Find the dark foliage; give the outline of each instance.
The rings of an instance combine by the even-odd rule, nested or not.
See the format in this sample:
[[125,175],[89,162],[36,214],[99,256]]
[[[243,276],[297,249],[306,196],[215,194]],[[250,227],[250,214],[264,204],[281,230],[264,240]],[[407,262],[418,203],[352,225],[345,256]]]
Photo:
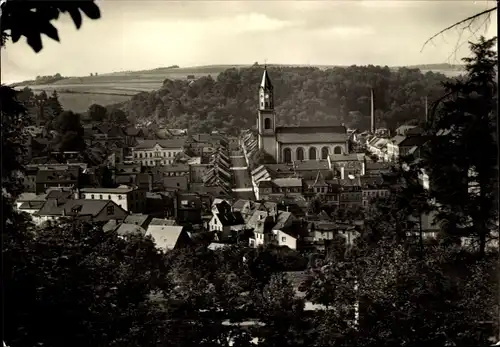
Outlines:
[[82,13],[87,17],[91,19],[100,19],[100,8],[95,4],[93,0],[67,1],[56,2],[48,1],[31,1],[13,0],[6,2],[2,8],[2,37],[1,44],[4,45],[9,37],[15,44],[22,36],[26,37],[28,45],[37,53],[42,50],[42,44],[41,33],[56,41],[59,41],[58,31],[50,21],[59,19],[60,13],[68,13],[71,17],[78,30],[81,26],[82,22]]

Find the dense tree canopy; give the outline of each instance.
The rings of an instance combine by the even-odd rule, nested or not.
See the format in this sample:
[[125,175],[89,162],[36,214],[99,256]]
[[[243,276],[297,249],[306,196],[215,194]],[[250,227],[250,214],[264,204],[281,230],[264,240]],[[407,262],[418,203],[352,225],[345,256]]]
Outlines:
[[[441,82],[447,80],[444,75],[431,72],[423,74],[417,69],[402,68],[397,71],[391,71],[390,67],[364,66],[339,67],[326,70],[304,67],[270,67],[269,71],[274,85],[276,111],[280,124],[338,123],[343,122],[350,126],[368,129],[370,112],[370,87],[374,87],[376,117],[379,125],[393,128],[409,121],[423,121],[425,117],[424,97],[432,102],[442,95]],[[250,68],[226,70],[215,79],[209,76],[200,78],[194,81],[174,80],[165,80],[163,86],[157,91],[141,93],[119,106],[135,119],[143,119],[153,116],[165,121],[170,127],[190,128],[194,131],[210,131],[216,128],[231,132],[255,126],[258,87],[262,76],[262,68],[257,65]]]

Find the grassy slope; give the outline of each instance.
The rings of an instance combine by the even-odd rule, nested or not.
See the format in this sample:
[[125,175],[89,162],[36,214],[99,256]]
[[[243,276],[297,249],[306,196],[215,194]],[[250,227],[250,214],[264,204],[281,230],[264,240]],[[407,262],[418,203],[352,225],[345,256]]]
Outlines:
[[[150,91],[159,89],[165,79],[186,79],[188,75],[193,75],[197,78],[198,77],[210,75],[215,78],[221,72],[229,68],[239,68],[246,67],[249,65],[212,65],[208,66],[181,68],[158,68],[152,70],[117,72],[95,76],[73,77],[63,79],[50,84],[42,85],[33,85],[29,87],[36,91],[44,90],[49,93],[55,90],[59,93],[61,103],[64,108],[72,110],[76,112],[85,112],[91,104],[95,103],[103,105],[107,105],[122,102],[128,100],[133,95],[143,91]],[[457,75],[460,71],[458,67],[444,64],[436,64],[432,65],[413,66],[410,68],[416,68],[421,67],[422,71],[431,71],[440,72],[452,76]],[[318,66],[321,68],[328,68],[331,66]]]

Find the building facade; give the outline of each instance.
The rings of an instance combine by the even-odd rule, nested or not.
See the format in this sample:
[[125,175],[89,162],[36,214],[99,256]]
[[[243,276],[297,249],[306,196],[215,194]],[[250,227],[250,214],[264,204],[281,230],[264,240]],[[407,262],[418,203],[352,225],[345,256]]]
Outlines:
[[349,149],[348,142],[349,137],[345,126],[277,126],[277,119],[274,107],[274,89],[266,68],[263,73],[262,81],[259,90],[259,102],[257,122],[258,138],[258,143],[259,149],[264,151],[273,156],[277,163],[288,163],[296,161],[317,160],[326,160],[330,154],[347,154]]

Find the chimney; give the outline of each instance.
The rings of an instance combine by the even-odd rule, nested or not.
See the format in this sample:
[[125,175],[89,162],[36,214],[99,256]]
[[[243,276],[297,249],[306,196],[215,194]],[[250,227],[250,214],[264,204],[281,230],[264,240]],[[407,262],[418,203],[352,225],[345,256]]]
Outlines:
[[370,110],[371,124],[371,129],[370,129],[372,134],[376,133],[375,132],[375,123],[374,106],[374,97],[373,88],[371,88],[371,106]]
[[289,206],[287,204],[286,208],[286,212],[289,212]]
[[428,120],[428,98],[426,95],[425,100],[425,121],[427,124]]

